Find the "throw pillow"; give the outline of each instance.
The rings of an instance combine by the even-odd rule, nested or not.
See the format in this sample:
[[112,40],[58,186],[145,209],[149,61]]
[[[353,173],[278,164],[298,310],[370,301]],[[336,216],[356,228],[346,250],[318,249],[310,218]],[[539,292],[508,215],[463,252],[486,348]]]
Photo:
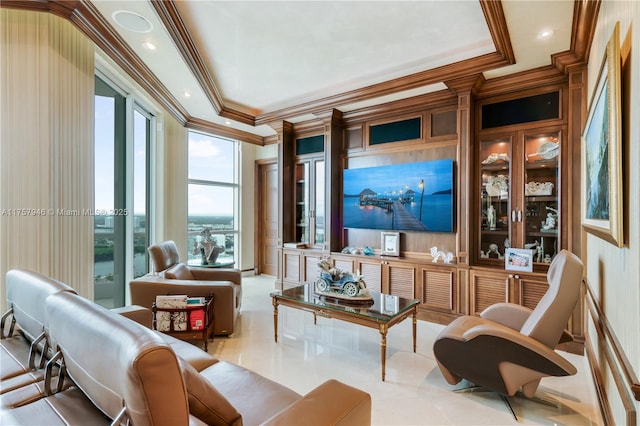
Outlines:
[[178,263],[165,271],[165,278],[171,279],[188,280],[195,280],[188,266],[183,263]]
[[189,409],[191,414],[209,425],[220,426],[225,426],[229,425],[238,426],[242,426],[242,417],[237,411],[217,389],[201,375],[186,361],[179,357],[178,358],[188,394]]

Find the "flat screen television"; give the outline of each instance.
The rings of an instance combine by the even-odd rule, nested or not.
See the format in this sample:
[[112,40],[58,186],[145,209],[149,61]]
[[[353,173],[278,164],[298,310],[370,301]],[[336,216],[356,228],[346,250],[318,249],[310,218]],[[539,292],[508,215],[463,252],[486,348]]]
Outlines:
[[424,232],[453,232],[454,217],[453,202],[453,159],[439,160],[350,169],[344,169],[343,174],[343,227],[348,228],[356,228]]

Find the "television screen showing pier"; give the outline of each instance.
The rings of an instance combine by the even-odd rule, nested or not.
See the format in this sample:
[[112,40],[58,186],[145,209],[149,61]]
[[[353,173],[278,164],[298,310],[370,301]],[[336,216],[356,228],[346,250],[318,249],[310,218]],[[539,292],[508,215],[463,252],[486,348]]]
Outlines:
[[345,228],[356,228],[426,232],[453,232],[453,159],[440,160],[361,168],[344,170],[343,193],[343,216]]

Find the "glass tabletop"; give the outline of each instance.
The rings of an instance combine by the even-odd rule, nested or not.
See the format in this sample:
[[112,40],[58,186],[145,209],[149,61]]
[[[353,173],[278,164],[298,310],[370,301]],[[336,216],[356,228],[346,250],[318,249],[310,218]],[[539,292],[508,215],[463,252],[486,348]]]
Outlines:
[[419,303],[418,299],[408,299],[393,295],[380,293],[371,291],[372,300],[368,301],[351,301],[318,294],[314,291],[314,284],[303,284],[305,285],[295,287],[281,291],[271,292],[271,297],[292,301],[315,308],[322,307],[336,311],[354,314],[381,322],[388,322],[399,315],[404,313]]

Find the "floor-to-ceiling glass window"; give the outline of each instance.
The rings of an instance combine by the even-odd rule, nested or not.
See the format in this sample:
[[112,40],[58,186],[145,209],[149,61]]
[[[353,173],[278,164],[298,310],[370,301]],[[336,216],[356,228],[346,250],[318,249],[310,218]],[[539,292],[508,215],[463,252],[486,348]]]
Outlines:
[[95,129],[94,140],[95,150],[94,167],[95,175],[94,222],[94,300],[105,307],[116,307],[125,305],[125,286],[128,281],[149,271],[146,252],[149,240],[149,184],[153,116],[139,106],[131,95],[127,95],[103,78],[95,77]]
[[231,266],[238,261],[238,159],[238,142],[231,140],[195,132],[189,132],[188,183],[188,235],[189,253],[188,260],[190,264]]
[[151,127],[152,116],[138,106],[135,106],[133,124],[133,186],[132,194],[133,216],[133,279],[148,273],[149,262],[147,250],[149,243],[149,236],[148,215],[150,205],[149,176],[150,165]]

